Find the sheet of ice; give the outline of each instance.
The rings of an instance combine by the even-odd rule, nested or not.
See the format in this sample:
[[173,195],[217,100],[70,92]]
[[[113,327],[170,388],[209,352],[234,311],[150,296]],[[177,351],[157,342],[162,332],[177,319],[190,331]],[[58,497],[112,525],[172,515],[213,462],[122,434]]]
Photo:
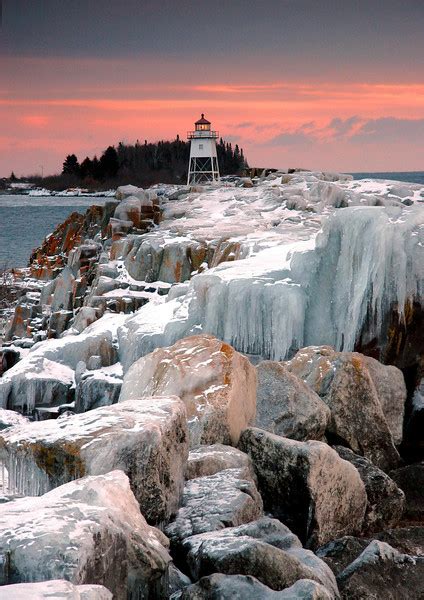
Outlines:
[[422,295],[424,287],[424,210],[420,207],[351,207],[332,212],[316,240],[278,245],[261,251],[244,260],[223,264],[191,279],[187,294],[159,307],[144,306],[118,330],[121,357],[125,370],[137,358],[159,346],[170,345],[181,337],[200,331],[212,334],[230,343],[239,351],[280,360],[297,348],[307,345],[330,344],[341,350],[351,350],[368,316],[377,333],[381,328],[382,319],[394,303],[402,313],[406,299]]

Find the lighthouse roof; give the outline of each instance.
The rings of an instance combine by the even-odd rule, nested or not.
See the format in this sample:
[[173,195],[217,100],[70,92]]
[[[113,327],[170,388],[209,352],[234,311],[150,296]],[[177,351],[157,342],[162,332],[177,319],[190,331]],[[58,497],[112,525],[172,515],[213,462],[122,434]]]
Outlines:
[[201,117],[202,118],[195,122],[195,125],[199,125],[204,124],[209,125],[211,124],[208,120],[204,118],[204,114],[202,112]]

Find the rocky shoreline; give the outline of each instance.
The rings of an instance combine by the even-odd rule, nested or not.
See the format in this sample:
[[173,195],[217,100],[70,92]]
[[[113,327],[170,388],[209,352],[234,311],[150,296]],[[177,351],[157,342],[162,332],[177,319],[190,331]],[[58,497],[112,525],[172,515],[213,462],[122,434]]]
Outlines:
[[422,429],[424,370],[423,300],[424,278],[424,186],[361,179],[330,173],[273,173],[257,182],[238,177],[219,186],[191,188],[165,185],[144,190],[130,186],[119,188],[114,199],[68,218],[33,252],[0,347],[0,565],[0,595],[6,599],[61,597],[89,600],[272,598],[314,600],[384,598],[424,599],[424,474]]

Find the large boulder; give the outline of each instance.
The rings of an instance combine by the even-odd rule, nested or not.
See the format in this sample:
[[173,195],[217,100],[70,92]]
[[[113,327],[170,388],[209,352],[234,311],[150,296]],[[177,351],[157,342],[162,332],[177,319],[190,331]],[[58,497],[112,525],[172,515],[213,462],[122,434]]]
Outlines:
[[24,583],[2,586],[1,591],[2,600],[52,600],[56,599],[65,600],[112,600],[112,593],[103,586],[90,584],[80,585],[75,585],[68,581],[62,580],[53,580],[37,583]]
[[340,458],[336,451],[324,443],[316,441],[301,442],[284,438],[256,428],[248,428],[242,434],[239,445],[240,449],[250,455],[257,476],[259,489],[263,498],[265,509],[285,523],[298,535],[302,542],[310,547],[316,547],[343,535],[359,533],[362,527],[367,503],[365,487],[356,468]]
[[392,433],[395,445],[399,445],[402,441],[403,435],[403,424],[407,394],[406,386],[403,374],[401,370],[394,366],[388,365],[384,365],[373,358],[364,356],[363,358],[378,395],[383,411],[384,416]]
[[227,599],[259,600],[331,600],[334,596],[322,585],[309,579],[301,579],[291,586],[281,591],[272,590],[253,577],[242,575],[225,575],[217,573],[204,578],[186,588],[182,591],[172,596],[172,600],[223,600]]
[[405,505],[405,494],[396,484],[391,478],[365,458],[355,454],[350,449],[340,446],[335,446],[335,449],[341,458],[353,464],[357,469],[365,486],[367,497],[367,507],[363,527],[363,532],[368,533],[380,531],[385,528],[394,527],[402,517]]
[[315,392],[299,378],[291,373],[283,363],[268,361],[262,361],[257,367],[258,382],[256,404],[256,426],[276,434],[298,440],[316,439],[322,440],[330,418],[330,410]]
[[222,529],[226,527],[233,526],[252,521],[262,516],[263,503],[248,469],[233,469],[224,470],[211,475],[192,479],[186,482],[181,504],[175,519],[165,530],[174,548],[179,551],[182,541],[188,537],[198,534]]
[[185,475],[187,480],[212,475],[227,469],[239,469],[244,471],[247,477],[254,477],[254,472],[251,460],[248,455],[233,447],[220,444],[216,444],[208,446],[199,446],[190,450]]
[[273,519],[265,518],[237,527],[231,527],[219,531],[197,535],[186,539],[183,544],[190,574],[194,580],[216,573],[251,575],[270,588],[276,590],[281,590],[293,584],[299,579],[311,579],[325,586],[333,598],[338,596],[337,587],[334,576],[330,568],[310,551],[302,548],[299,541],[286,526]]
[[89,583],[103,585],[111,591],[115,600],[123,600],[129,597],[155,598],[161,597],[160,590],[165,588],[170,557],[162,542],[166,544],[166,539],[160,531],[148,526],[140,511],[139,506],[131,490],[127,476],[120,471],[114,471],[105,475],[85,478],[71,482],[40,497],[23,498],[0,506],[0,554],[2,565],[2,584],[43,581],[51,579],[66,579],[76,585]]
[[302,379],[319,395],[330,408],[331,417],[328,429],[329,436],[348,446],[356,453],[364,456],[385,471],[395,468],[399,463],[399,456],[394,444],[400,441],[402,428],[406,390],[402,374],[398,369],[381,365],[375,360],[358,353],[338,352],[327,346],[318,347],[312,346],[299,351],[292,360],[286,363],[289,370]]
[[390,475],[397,484],[404,492],[406,497],[405,510],[405,518],[413,520],[424,521],[424,462],[420,462],[402,467],[391,472]]
[[86,475],[99,475],[114,469],[120,469],[128,474],[134,494],[139,502],[144,516],[153,524],[165,522],[177,511],[183,486],[185,465],[188,452],[188,444],[185,409],[179,399],[172,397],[130,401],[55,420],[36,422],[6,430],[0,434],[0,456],[9,474],[9,485],[11,490],[26,495],[38,495],[74,479]]
[[424,557],[414,557],[401,553],[384,542],[373,540],[365,549],[354,562],[349,565],[336,577],[343,599],[350,600],[361,600],[365,598],[382,598],[389,600],[418,600],[423,598]]
[[256,389],[256,371],[249,361],[227,344],[209,335],[196,335],[179,341],[171,347],[158,349],[134,363],[124,377],[120,401],[155,395],[178,395],[186,406],[191,446],[219,443],[236,445],[241,432],[255,418]]

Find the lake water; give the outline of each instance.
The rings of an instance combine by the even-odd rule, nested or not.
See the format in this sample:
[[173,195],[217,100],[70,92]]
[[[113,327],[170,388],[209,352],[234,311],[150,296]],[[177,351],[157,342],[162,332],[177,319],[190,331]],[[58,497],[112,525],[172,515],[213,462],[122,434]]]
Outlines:
[[354,179],[372,178],[379,179],[386,179],[391,180],[402,181],[410,183],[415,183],[424,184],[424,172],[420,171],[421,172],[390,172],[368,173],[352,173]]
[[32,250],[41,244],[45,236],[50,233],[74,211],[84,213],[91,204],[102,205],[111,198],[99,197],[33,197],[25,195],[0,195],[0,271],[4,266],[13,267],[21,267],[26,266]]

